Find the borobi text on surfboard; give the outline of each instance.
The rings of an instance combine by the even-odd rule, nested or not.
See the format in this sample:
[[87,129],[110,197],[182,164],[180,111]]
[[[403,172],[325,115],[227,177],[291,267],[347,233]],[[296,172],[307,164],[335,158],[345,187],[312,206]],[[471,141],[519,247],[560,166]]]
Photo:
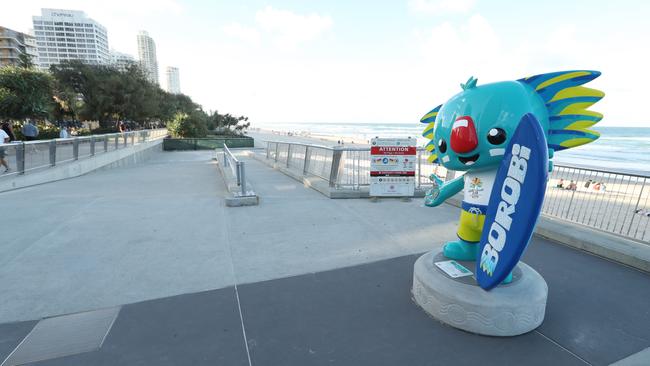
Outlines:
[[512,222],[511,215],[515,212],[515,208],[520,196],[521,186],[524,182],[526,175],[527,167],[527,163],[530,157],[531,150],[527,147],[514,144],[512,148],[512,158],[511,158],[507,177],[504,181],[501,190],[501,200],[498,205],[495,220],[489,229],[488,240],[481,255],[481,269],[491,276],[496,268],[499,258],[499,254],[503,249],[506,242],[507,233],[510,229]]

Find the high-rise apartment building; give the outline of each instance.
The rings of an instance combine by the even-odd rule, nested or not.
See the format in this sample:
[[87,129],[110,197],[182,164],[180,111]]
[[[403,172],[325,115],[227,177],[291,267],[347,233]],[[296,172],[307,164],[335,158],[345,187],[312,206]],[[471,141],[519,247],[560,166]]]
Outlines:
[[150,37],[146,31],[140,31],[137,36],[138,52],[139,60],[142,67],[151,82],[159,84],[158,64],[156,54],[156,48],[154,40]]
[[34,65],[38,65],[38,51],[36,45],[36,41],[34,37],[28,34],[23,33],[4,27],[0,27],[0,66],[13,65],[20,65],[20,59],[21,55],[25,55],[29,57]]
[[136,63],[135,58],[131,55],[113,50],[110,51],[111,59],[110,64],[119,70],[124,71],[130,65]]
[[168,66],[166,69],[166,90],[170,93],[177,94],[181,93],[180,87],[180,83],[179,70],[177,67]]
[[41,9],[41,16],[33,16],[33,22],[39,56],[39,66],[45,69],[64,60],[80,60],[88,63],[99,64],[108,64],[110,60],[106,28],[92,19],[87,17],[83,11],[51,9]]

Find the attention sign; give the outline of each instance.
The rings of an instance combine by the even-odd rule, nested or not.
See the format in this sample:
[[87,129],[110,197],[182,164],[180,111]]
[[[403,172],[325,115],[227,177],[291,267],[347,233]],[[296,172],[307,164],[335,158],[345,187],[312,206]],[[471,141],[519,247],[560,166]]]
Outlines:
[[414,195],[415,185],[415,174],[417,153],[416,146],[416,140],[409,138],[375,138],[371,140],[370,169],[370,196],[401,197],[409,197]]

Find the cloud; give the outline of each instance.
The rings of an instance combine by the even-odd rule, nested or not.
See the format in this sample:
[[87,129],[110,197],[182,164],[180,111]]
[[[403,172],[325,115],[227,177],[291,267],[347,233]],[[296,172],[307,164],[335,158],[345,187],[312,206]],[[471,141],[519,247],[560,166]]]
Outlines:
[[255,18],[257,25],[264,31],[274,36],[277,42],[289,45],[293,45],[312,40],[318,37],[323,33],[331,28],[333,23],[332,19],[328,16],[322,16],[317,14],[301,15],[285,10],[279,10],[267,5],[267,7],[257,12]]
[[244,26],[237,22],[233,22],[223,27],[224,33],[229,36],[249,43],[258,44],[261,38],[260,32],[256,28]]
[[263,9],[256,12],[255,17],[255,26],[248,26],[235,22],[228,25],[223,28],[225,34],[231,37],[251,43],[259,44],[263,37],[277,45],[292,47],[316,39],[331,28],[333,24],[332,20],[329,16],[312,13],[307,15],[298,14],[291,11],[276,9],[270,6],[268,6]]
[[508,54],[503,48],[500,38],[486,18],[478,14],[470,16],[465,22],[458,23],[444,22],[430,30],[422,41],[422,52],[424,59],[434,67],[431,73],[447,81],[455,77],[459,83],[469,77],[468,73],[479,73],[483,75],[495,75],[511,69],[512,60]]
[[476,0],[410,0],[408,3],[409,10],[413,13],[420,14],[442,15],[458,13],[467,13],[475,7]]

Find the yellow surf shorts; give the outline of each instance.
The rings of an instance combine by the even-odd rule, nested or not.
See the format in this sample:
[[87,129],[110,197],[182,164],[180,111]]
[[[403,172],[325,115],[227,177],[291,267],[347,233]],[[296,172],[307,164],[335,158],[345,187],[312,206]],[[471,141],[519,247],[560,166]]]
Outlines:
[[460,239],[469,242],[479,242],[481,238],[484,223],[485,219],[485,215],[481,214],[471,213],[462,209],[458,228],[457,235]]

